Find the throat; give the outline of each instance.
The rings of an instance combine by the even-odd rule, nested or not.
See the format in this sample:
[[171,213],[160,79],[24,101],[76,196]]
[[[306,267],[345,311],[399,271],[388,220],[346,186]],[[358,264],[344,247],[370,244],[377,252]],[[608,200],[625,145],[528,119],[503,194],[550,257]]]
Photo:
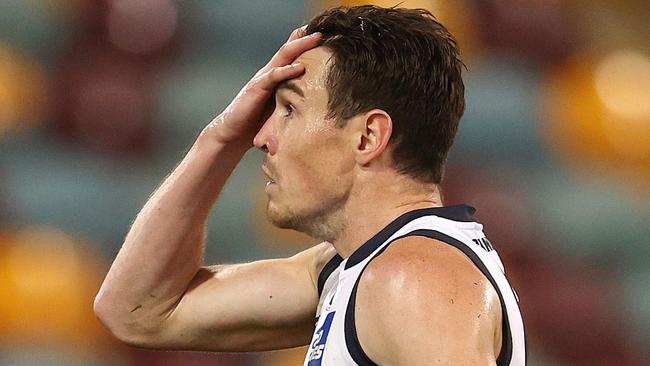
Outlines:
[[413,204],[400,204],[389,209],[377,210],[368,210],[359,214],[349,214],[350,220],[345,222],[343,229],[337,237],[329,242],[331,242],[341,257],[347,258],[383,229],[396,219],[405,213],[419,209],[427,208],[440,207],[436,202],[427,201]]

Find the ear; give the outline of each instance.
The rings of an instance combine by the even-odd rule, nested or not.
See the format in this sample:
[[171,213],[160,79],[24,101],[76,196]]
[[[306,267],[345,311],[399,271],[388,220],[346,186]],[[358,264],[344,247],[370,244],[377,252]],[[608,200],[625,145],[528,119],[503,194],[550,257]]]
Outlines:
[[378,109],[374,109],[356,117],[360,119],[356,123],[357,130],[355,135],[357,138],[355,159],[358,164],[362,165],[366,165],[381,155],[387,148],[392,132],[392,120],[389,114],[382,110]]

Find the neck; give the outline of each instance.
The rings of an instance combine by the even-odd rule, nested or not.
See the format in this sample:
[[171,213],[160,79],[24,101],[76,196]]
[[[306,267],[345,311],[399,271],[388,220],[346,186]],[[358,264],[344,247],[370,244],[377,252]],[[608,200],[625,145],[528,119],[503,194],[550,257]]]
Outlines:
[[438,185],[424,185],[403,177],[398,177],[396,182],[378,184],[382,179],[375,179],[371,182],[365,182],[356,186],[352,191],[348,200],[343,209],[342,215],[345,222],[337,236],[331,241],[338,253],[344,258],[348,257],[363,244],[391,222],[402,214],[416,209],[442,206],[442,199]]

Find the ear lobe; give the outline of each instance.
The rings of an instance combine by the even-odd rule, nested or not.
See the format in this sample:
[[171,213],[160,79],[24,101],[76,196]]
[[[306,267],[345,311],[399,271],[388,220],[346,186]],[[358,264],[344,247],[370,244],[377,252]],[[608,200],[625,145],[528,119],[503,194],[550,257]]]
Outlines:
[[360,131],[358,144],[356,152],[356,161],[361,165],[366,165],[381,155],[386,149],[392,133],[392,121],[389,115],[384,110],[374,109],[364,114],[359,127]]

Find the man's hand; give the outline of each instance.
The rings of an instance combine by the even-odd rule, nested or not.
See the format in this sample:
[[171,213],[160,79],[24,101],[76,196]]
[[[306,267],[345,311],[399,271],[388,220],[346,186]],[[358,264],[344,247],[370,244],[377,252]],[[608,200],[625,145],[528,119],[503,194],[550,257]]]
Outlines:
[[276,86],[285,80],[298,77],[305,71],[304,66],[298,63],[291,64],[301,53],[318,46],[322,34],[316,33],[305,35],[306,25],[293,31],[286,43],[282,46],[265,66],[258,71],[255,75],[242,89],[225,110],[208,124],[201,135],[212,136],[218,143],[233,143],[252,144],[252,139],[272,112],[274,107],[273,96]]

